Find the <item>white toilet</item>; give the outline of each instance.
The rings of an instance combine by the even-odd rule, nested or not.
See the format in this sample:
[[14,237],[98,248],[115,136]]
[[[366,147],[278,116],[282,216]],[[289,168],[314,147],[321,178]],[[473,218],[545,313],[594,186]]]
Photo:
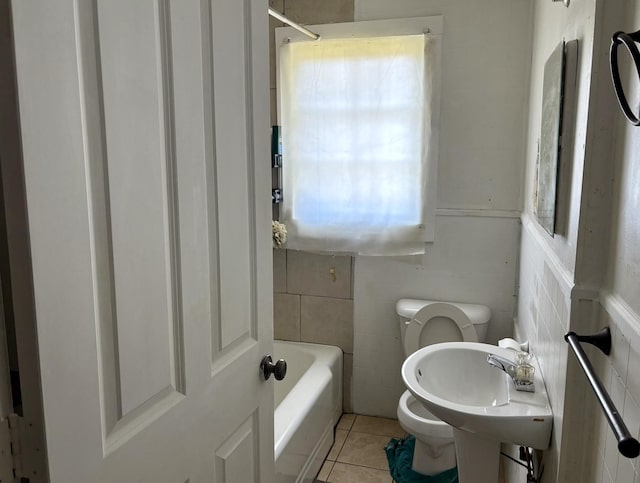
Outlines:
[[[402,344],[407,357],[419,349],[435,343],[457,341],[484,342],[491,313],[488,307],[481,305],[409,299],[400,299],[396,305],[396,311],[399,317]],[[453,428],[433,415],[416,400],[407,389],[401,396],[397,410],[398,420],[403,429],[414,436],[416,440],[412,467],[414,471],[427,475],[434,475],[456,466]]]

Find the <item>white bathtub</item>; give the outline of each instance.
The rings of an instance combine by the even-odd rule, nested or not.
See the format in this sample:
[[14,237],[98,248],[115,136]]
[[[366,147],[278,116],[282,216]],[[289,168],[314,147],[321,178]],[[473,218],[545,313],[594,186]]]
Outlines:
[[342,352],[338,347],[294,342],[274,341],[274,360],[281,358],[287,360],[287,374],[284,380],[276,382],[275,389],[274,435],[276,478],[276,483],[311,482],[318,472],[333,443],[333,430],[342,412],[342,369],[343,361]]

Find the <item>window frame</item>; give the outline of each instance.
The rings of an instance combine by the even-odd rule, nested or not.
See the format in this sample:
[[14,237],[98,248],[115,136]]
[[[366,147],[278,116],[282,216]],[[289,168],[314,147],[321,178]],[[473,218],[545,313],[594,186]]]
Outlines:
[[[430,141],[435,145],[429,148],[435,150],[434,154],[430,156],[424,167],[427,181],[424,196],[425,201],[424,212],[424,247],[428,243],[432,243],[435,238],[435,226],[437,195],[438,132],[440,105],[441,81],[441,61],[443,20],[442,16],[421,17],[367,21],[360,21],[332,24],[310,25],[305,27],[321,36],[319,40],[314,40],[291,27],[275,28],[276,88],[277,124],[282,125],[282,92],[280,74],[280,47],[283,43],[292,42],[320,42],[324,39],[346,39],[425,34],[431,35],[436,42],[431,63],[435,71],[432,78],[431,119],[431,132]],[[287,163],[286,154],[283,163]],[[283,196],[287,196],[286,191]]]

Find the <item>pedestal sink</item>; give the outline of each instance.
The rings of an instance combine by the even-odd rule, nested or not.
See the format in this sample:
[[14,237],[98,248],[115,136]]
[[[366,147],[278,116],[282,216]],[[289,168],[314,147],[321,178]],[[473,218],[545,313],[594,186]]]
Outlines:
[[501,441],[545,450],[549,445],[553,419],[550,404],[537,360],[533,357],[530,363],[535,367],[534,379],[535,393],[517,391],[510,376],[489,364],[486,358],[491,353],[513,361],[516,357],[514,351],[487,344],[464,342],[451,342],[432,345],[419,350],[407,358],[402,367],[402,377],[407,388],[424,406],[436,416],[454,427],[454,432],[459,478],[460,483],[496,483],[498,479],[500,445]]

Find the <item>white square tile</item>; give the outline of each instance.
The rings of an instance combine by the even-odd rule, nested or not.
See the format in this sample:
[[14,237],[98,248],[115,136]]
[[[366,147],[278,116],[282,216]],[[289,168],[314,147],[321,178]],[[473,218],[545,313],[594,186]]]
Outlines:
[[562,404],[557,409],[563,408],[564,395],[566,391],[567,384],[567,380],[566,376],[567,372],[568,357],[573,357],[573,355],[568,353],[568,347],[566,343],[560,343],[557,347],[556,356],[554,360],[555,364],[554,373],[556,375],[554,380],[555,384],[555,393],[557,400]]
[[636,402],[640,403],[640,347],[630,347],[627,380],[627,388]]
[[632,460],[624,457],[620,457],[619,459],[617,471],[616,476],[616,482],[622,483],[626,482],[630,483],[634,481],[635,472]]
[[597,427],[598,428],[597,435],[597,440],[595,443],[596,449],[595,453],[596,453],[598,459],[603,460],[605,455],[605,446],[606,442],[607,434],[610,430],[610,428],[603,411],[602,412],[599,407],[596,409]]
[[602,476],[602,480],[601,478],[602,483],[615,483],[614,481],[615,475],[610,472],[608,467],[605,464],[604,470]]
[[611,371],[611,379],[610,383],[609,394],[612,400],[619,412],[623,410],[624,406],[625,396],[625,387],[623,382],[612,366]]
[[562,326],[565,328],[568,327],[569,323],[568,318],[568,311],[566,299],[565,301],[564,298],[560,306],[560,308],[559,315],[562,322]]
[[623,414],[623,418],[626,425],[630,433],[634,438],[638,438],[640,434],[640,408],[631,396],[628,390],[625,394],[625,398]]
[[622,382],[626,384],[627,378],[627,373],[629,358],[630,347],[629,342],[624,336],[622,332],[616,327],[612,336],[612,348],[610,356],[611,363]]
[[[617,473],[618,461],[621,457],[617,446],[617,441],[612,431],[608,428],[606,432],[605,452],[605,461],[609,474],[614,481],[617,481]],[[609,371],[611,375],[609,383],[609,394],[613,403],[622,415],[625,403],[625,390],[623,382],[618,376],[614,368],[610,367]],[[630,408],[630,413],[634,412],[633,408]]]

